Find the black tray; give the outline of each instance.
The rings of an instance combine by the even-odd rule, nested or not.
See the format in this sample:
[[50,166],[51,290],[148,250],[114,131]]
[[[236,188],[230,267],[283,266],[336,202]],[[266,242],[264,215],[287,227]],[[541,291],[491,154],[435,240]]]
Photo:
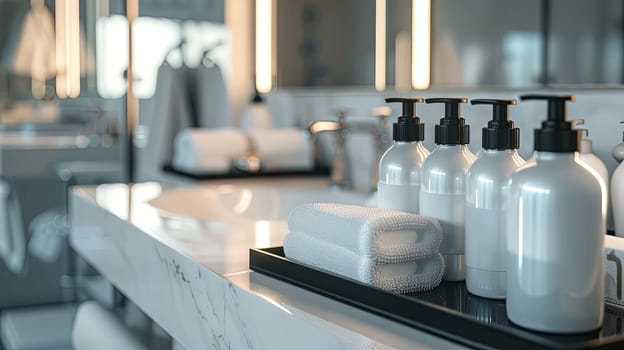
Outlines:
[[330,167],[316,166],[314,169],[305,171],[263,171],[252,173],[234,169],[227,173],[220,174],[208,173],[194,173],[178,170],[170,165],[165,165],[162,169],[166,172],[183,176],[197,180],[210,180],[232,178],[247,178],[272,176],[277,177],[302,176],[326,176],[330,174]]
[[250,249],[250,269],[265,274],[345,303],[473,348],[484,349],[498,348],[505,349],[624,349],[624,310],[605,303],[605,317],[602,329],[587,334],[561,336],[529,331],[514,325],[507,319],[505,311],[505,302],[481,298],[468,293],[464,282],[445,282],[432,291],[402,295],[388,292],[327,272],[322,271],[295,263],[285,258],[282,246],[262,249]]

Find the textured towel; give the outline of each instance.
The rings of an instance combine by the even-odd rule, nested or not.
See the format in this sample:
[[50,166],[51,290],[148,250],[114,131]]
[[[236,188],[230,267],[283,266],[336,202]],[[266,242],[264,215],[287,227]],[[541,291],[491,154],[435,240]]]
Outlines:
[[356,280],[386,290],[399,293],[406,293],[430,290],[438,286],[442,279],[444,271],[444,258],[438,253],[424,259],[395,263],[382,263],[369,258],[360,256],[349,250],[302,233],[295,232],[287,235],[284,241],[284,250],[286,257],[302,264],[324,270]]
[[332,203],[315,203],[297,207],[291,211],[288,220],[289,232],[300,232],[324,241],[347,249],[358,255],[382,262],[402,262],[427,257],[438,253],[442,238],[442,230],[439,223],[436,219],[403,212],[386,209],[372,208]]

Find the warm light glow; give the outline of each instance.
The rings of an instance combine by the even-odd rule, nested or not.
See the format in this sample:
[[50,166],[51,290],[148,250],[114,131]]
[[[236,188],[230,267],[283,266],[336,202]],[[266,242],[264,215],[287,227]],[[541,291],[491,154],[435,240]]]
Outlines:
[[251,204],[253,198],[253,194],[251,190],[246,188],[243,188],[240,194],[240,197],[238,202],[233,208],[234,212],[239,215],[241,215],[246,211],[248,210]]
[[264,220],[260,220],[255,223],[255,248],[265,248],[270,246],[270,225],[269,221]]
[[57,68],[56,87],[56,91],[59,98],[74,98],[79,96],[80,92],[80,36],[79,13],[79,0],[56,0],[55,5],[56,66]]
[[126,16],[128,24],[128,46],[127,50],[128,54],[127,77],[126,82],[126,129],[129,135],[133,135],[136,127],[139,123],[139,102],[135,92],[135,54],[134,50],[135,44],[135,22],[139,15],[139,0],[126,0]]
[[430,84],[430,45],[431,23],[431,0],[412,0],[412,87],[416,89],[427,89]]
[[56,54],[56,65],[57,69],[56,86],[56,93],[59,98],[67,98],[66,79],[66,68],[67,64],[66,53],[66,37],[65,33],[66,23],[66,12],[67,2],[64,0],[56,0],[55,5],[55,18]]
[[68,86],[67,93],[69,98],[75,98],[79,96],[80,92],[80,70],[81,66],[80,57],[80,41],[79,6],[79,0],[69,0],[69,10],[67,36],[67,49],[68,53],[67,68],[67,78]]
[[375,89],[378,91],[383,91],[386,86],[386,0],[376,0],[376,5],[375,14],[376,18],[375,43]]
[[268,93],[272,87],[272,79],[273,75],[272,70],[272,0],[256,0],[256,41],[255,45],[256,55],[256,87],[259,92],[264,93]]

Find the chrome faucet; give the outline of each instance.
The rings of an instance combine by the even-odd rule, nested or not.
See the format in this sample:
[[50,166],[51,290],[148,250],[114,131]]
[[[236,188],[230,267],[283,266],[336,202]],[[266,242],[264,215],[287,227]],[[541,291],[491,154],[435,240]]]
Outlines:
[[388,118],[392,114],[392,109],[386,105],[371,109],[371,115],[379,121],[373,127],[371,131],[375,142],[376,157],[373,162],[372,167],[371,174],[370,193],[377,191],[377,188],[379,180],[379,161],[392,142],[392,137],[388,131]]
[[372,109],[372,115],[377,120],[371,119],[347,120],[347,112],[339,109],[336,113],[338,120],[319,120],[311,122],[308,128],[308,134],[311,138],[318,134],[325,132],[331,132],[337,134],[334,150],[334,154],[330,179],[330,188],[336,188],[349,190],[353,188],[349,157],[346,148],[346,143],[349,135],[353,132],[369,132],[375,139],[376,158],[373,162],[370,190],[372,192],[376,190],[378,179],[378,161],[385,151],[389,143],[390,137],[387,131],[387,118],[391,112],[390,107],[380,107]]
[[337,110],[338,121],[326,120],[319,120],[311,122],[308,128],[308,134],[311,139],[316,135],[321,133],[328,132],[336,133],[337,135],[335,143],[333,160],[330,178],[330,188],[335,189],[352,189],[352,184],[350,170],[348,164],[348,157],[345,146],[348,133],[345,127],[345,120],[348,113],[344,110]]

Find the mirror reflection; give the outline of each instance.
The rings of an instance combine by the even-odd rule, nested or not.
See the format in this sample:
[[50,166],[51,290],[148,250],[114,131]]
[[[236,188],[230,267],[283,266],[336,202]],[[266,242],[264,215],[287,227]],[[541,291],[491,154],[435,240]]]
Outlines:
[[430,30],[424,29],[431,40],[430,52],[413,51],[413,35],[423,35],[417,31],[421,0],[332,1],[280,0],[276,5],[277,56],[276,85],[283,87],[353,86],[367,85],[382,89],[406,90],[412,87],[408,82],[414,70],[422,68],[427,57],[431,59],[430,88],[472,88],[482,86],[502,86],[512,88],[531,87],[556,84],[621,84],[623,27],[621,2],[613,0],[584,1],[542,0],[517,1],[513,0],[476,0],[472,1],[450,0],[432,0]]

